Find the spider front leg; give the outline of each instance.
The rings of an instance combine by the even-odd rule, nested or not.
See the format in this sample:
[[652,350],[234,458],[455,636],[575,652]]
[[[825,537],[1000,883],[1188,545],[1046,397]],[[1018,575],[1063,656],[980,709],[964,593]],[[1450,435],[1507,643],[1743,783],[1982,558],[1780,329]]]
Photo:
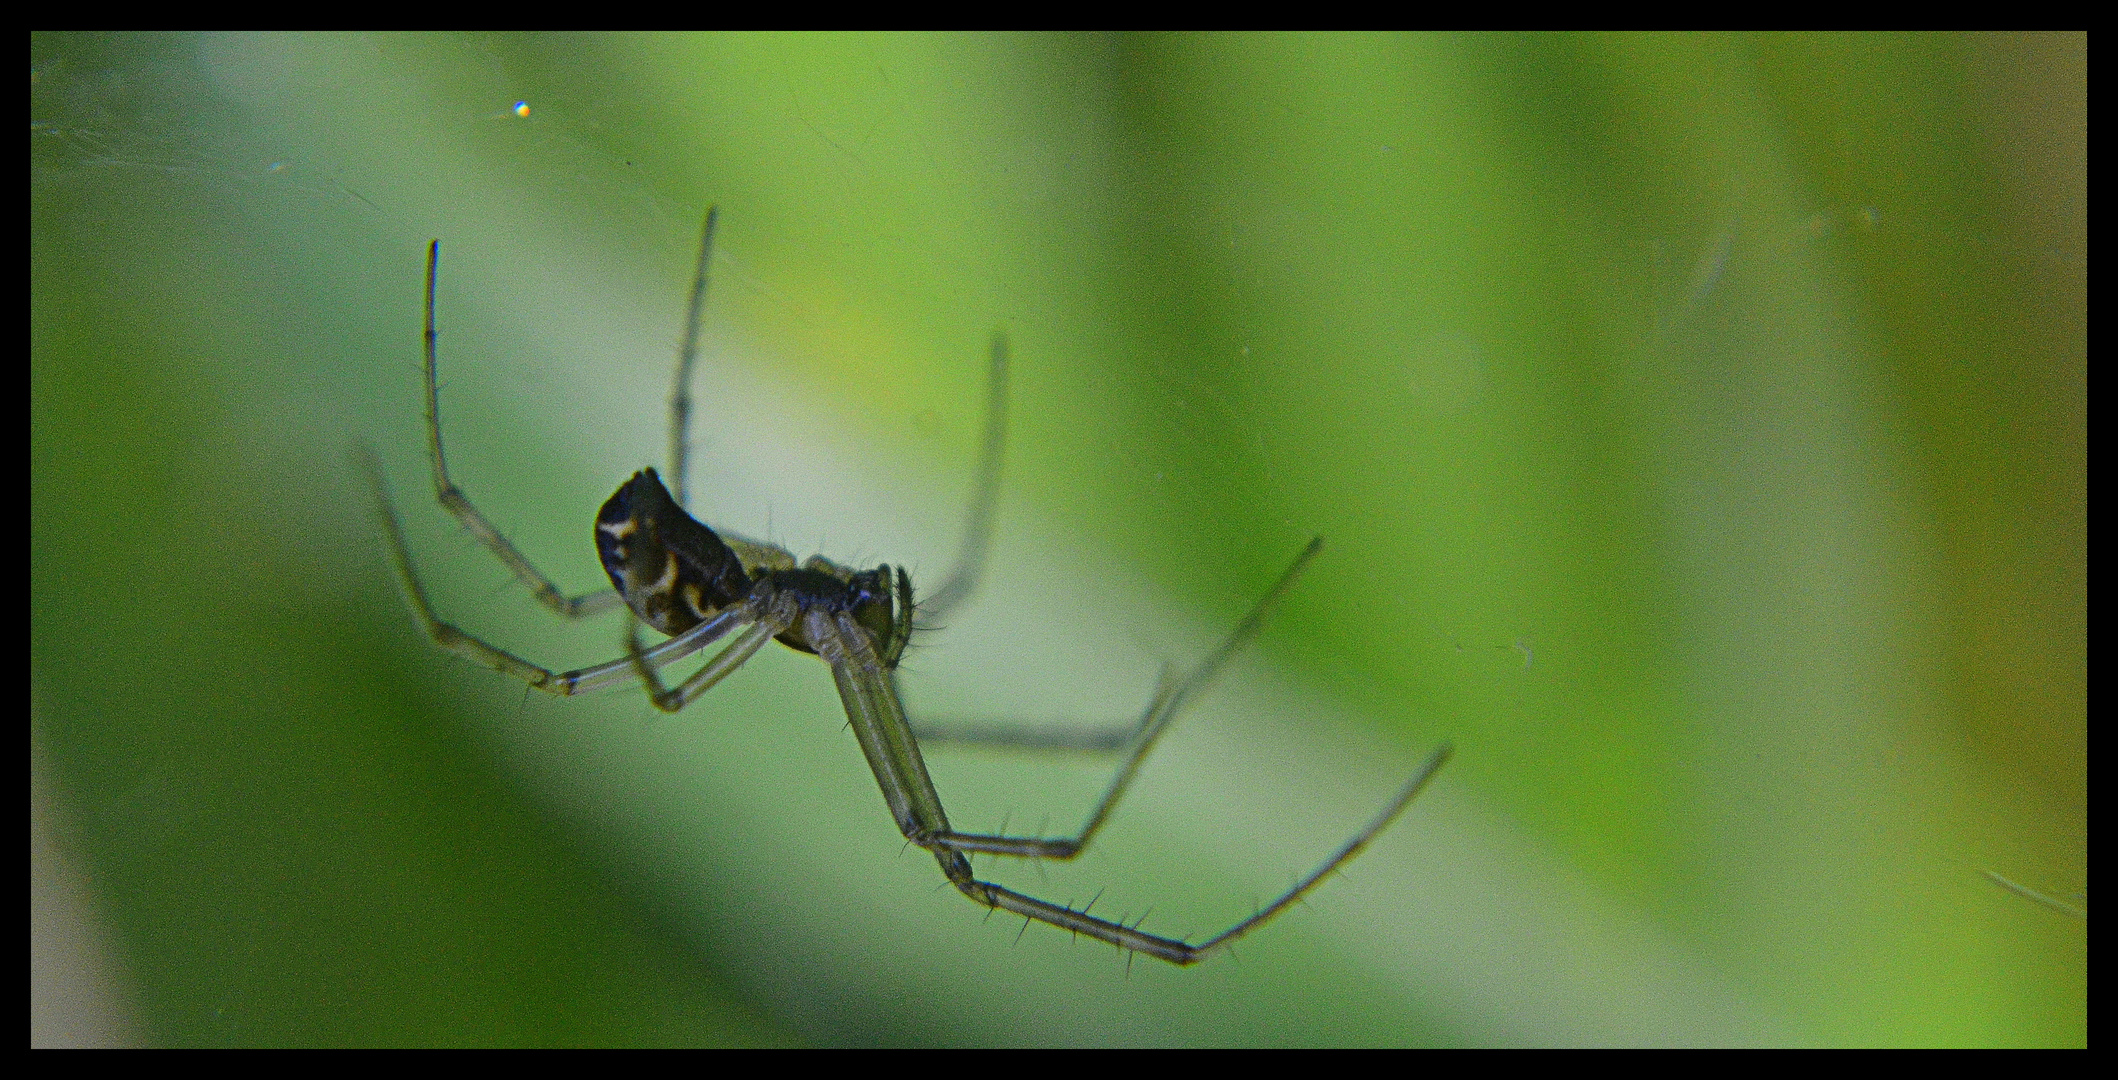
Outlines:
[[1313,538],[1278,580],[1237,625],[1228,638],[1194,671],[1173,686],[1165,678],[1137,725],[1130,750],[1082,827],[1070,838],[1040,838],[951,833],[945,842],[956,850],[1018,857],[1070,859],[1081,853],[1109,819],[1149,753],[1181,709],[1222,671],[1227,661],[1261,629],[1272,608],[1284,597],[1305,567],[1322,549],[1322,538]]
[[810,611],[803,614],[805,637],[832,668],[851,725],[899,829],[908,840],[931,851],[950,883],[971,900],[1182,966],[1194,963],[1274,917],[1361,851],[1417,796],[1451,754],[1448,746],[1442,746],[1365,828],[1277,899],[1248,918],[1196,945],[1035,898],[977,878],[965,853],[977,851],[1011,855],[1069,858],[1078,853],[1106,818],[1156,736],[1187,697],[1214,675],[1232,652],[1257,631],[1266,611],[1320,546],[1314,541],[1225,644],[1183,684],[1159,698],[1150,710],[1145,735],[1079,836],[1061,841],[959,834],[952,830],[904,714],[892,672],[873,648],[871,636],[849,614]]
[[1199,944],[1142,932],[1135,926],[1109,921],[969,877],[967,861],[960,879],[946,859],[943,864],[953,883],[968,897],[988,907],[1004,910],[1185,967],[1228,945],[1299,901],[1306,893],[1357,855],[1413,801],[1454,752],[1447,743],[1432,753],[1427,761],[1370,823],[1310,873],[1265,907]]

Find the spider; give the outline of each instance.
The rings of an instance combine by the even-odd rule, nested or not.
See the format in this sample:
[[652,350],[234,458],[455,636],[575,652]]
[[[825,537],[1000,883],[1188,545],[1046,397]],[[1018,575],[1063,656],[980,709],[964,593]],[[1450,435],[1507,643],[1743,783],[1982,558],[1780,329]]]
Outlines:
[[[1167,725],[1252,636],[1323,544],[1314,538],[1225,640],[1188,676],[1163,679],[1126,744],[1124,760],[1081,828],[1070,838],[970,834],[952,828],[900,700],[894,677],[918,612],[932,620],[970,596],[981,574],[997,493],[1007,408],[1008,345],[1002,334],[991,339],[983,451],[957,565],[933,595],[915,604],[911,579],[901,566],[854,570],[816,555],[800,563],[783,548],[705,526],[686,510],[691,378],[697,354],[717,212],[707,211],[670,406],[670,485],[651,467],[636,472],[600,507],[594,530],[598,553],[613,588],[570,598],[506,539],[452,480],[444,454],[440,419],[435,300],[440,244],[430,243],[425,274],[424,381],[429,456],[436,500],[551,610],[569,619],[629,607],[625,657],[577,670],[558,673],[505,651],[438,617],[422,584],[372,450],[362,449],[401,582],[419,626],[440,647],[559,696],[630,684],[644,685],[655,707],[672,713],[688,705],[774,640],[823,660],[830,668],[853,732],[897,826],[907,841],[933,854],[949,884],[974,902],[1180,965],[1192,965],[1268,921],[1356,855],[1413,800],[1451,755],[1444,743],[1365,827],[1279,897],[1220,933],[1195,944],[1028,896],[976,877],[969,854],[1071,860],[1097,836]],[[661,669],[732,634],[734,639],[705,665],[673,687],[662,681]],[[639,641],[639,621],[668,637],[650,648]]]

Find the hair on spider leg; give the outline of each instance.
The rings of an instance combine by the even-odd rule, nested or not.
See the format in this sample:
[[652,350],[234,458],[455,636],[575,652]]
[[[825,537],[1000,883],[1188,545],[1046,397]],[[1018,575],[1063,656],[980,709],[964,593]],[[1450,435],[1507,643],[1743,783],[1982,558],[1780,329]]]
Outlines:
[[1150,906],[1142,912],[1142,914],[1130,924],[1130,928],[1137,930],[1147,919],[1154,909]]
[[1101,897],[1107,889],[1107,888],[1099,888],[1089,902],[1080,909],[1080,914],[1087,914],[1093,906]]
[[[906,570],[883,563],[865,571],[817,556],[801,561],[783,547],[706,526],[688,509],[692,372],[697,363],[717,213],[706,214],[669,407],[671,493],[654,468],[641,468],[600,506],[593,531],[597,554],[612,588],[569,597],[486,518],[450,474],[443,448],[436,295],[440,241],[427,248],[422,349],[428,453],[436,502],[553,613],[572,620],[622,606],[628,610],[624,656],[572,671],[557,671],[505,650],[441,618],[429,601],[371,450],[367,462],[402,590],[417,622],[438,647],[559,697],[618,686],[641,686],[657,710],[674,713],[693,703],[773,641],[819,658],[830,670],[847,722],[907,849],[916,846],[932,854],[947,885],[988,911],[1005,910],[1032,921],[1114,945],[1130,957],[1141,952],[1183,967],[1222,951],[1299,900],[1376,838],[1420,793],[1451,754],[1444,743],[1363,829],[1277,899],[1200,943],[1142,931],[1144,919],[1111,921],[1089,913],[1097,898],[1079,910],[1008,889],[974,874],[972,856],[994,855],[1033,861],[1076,858],[1102,832],[1163,732],[1257,632],[1323,544],[1313,537],[1216,649],[1186,674],[1164,674],[1125,745],[1128,751],[1078,831],[1065,837],[963,833],[950,824],[896,685],[907,649],[977,590],[993,530],[1007,420],[1009,349],[1004,333],[990,338],[985,427],[955,566],[920,604]],[[663,680],[664,669],[719,644],[717,650],[673,686]],[[649,647],[638,639],[640,622],[667,638]]]

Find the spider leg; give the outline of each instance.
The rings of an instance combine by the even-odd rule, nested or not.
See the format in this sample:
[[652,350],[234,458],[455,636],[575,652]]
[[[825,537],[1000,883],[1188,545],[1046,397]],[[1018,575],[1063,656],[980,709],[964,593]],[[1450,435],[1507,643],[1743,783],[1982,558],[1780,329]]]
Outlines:
[[[568,673],[561,677],[574,680],[574,694],[628,684],[638,679],[642,664],[651,672],[704,648],[747,620],[740,609],[729,609],[713,619],[695,626],[679,635],[642,650],[629,649],[625,657]],[[649,681],[650,693],[660,684]]]
[[371,448],[357,446],[358,457],[373,486],[377,513],[389,539],[394,565],[416,619],[423,631],[439,646],[495,670],[521,679],[534,688],[563,697],[633,681],[642,664],[662,665],[677,660],[707,646],[740,621],[738,608],[627,658],[566,672],[554,672],[491,644],[438,617],[415,570],[405,537],[387,490],[380,464]]
[[1454,752],[1447,743],[1434,751],[1418,771],[1368,824],[1301,880],[1253,914],[1198,944],[1141,931],[1135,926],[1096,917],[968,877],[950,880],[968,897],[987,906],[1041,921],[1136,952],[1143,953],[1185,967],[1232,943],[1299,901],[1304,895],[1359,853],[1411,803]]
[[975,591],[983,572],[990,541],[1000,479],[1007,423],[1008,399],[1009,349],[1006,335],[996,332],[991,340],[987,387],[986,420],[980,457],[955,566],[921,605],[921,614],[931,619],[942,619]]
[[[717,207],[709,207],[702,227],[696,268],[670,397],[669,468],[668,478],[674,502],[688,512],[692,509],[688,496],[689,431],[693,411],[691,386],[698,359],[718,212]],[[745,537],[726,529],[716,529],[723,541],[736,553],[746,570],[792,569],[796,564],[792,555],[777,546]]]
[[1113,754],[1131,747],[1140,730],[1137,724],[1083,729],[1067,725],[1035,723],[1023,724],[1007,721],[955,720],[938,721],[922,719],[911,721],[914,734],[924,750],[968,748],[1030,753],[1049,753],[1095,755]]
[[681,347],[670,402],[671,420],[670,443],[670,474],[674,499],[680,507],[689,508],[688,493],[689,426],[691,413],[690,385],[699,350],[700,330],[708,288],[710,263],[718,213],[717,207],[709,207],[702,228],[695,276],[690,295]]
[[1283,598],[1308,562],[1322,550],[1322,538],[1315,538],[1307,545],[1274,585],[1242,619],[1227,639],[1182,681],[1172,685],[1165,680],[1143,714],[1128,753],[1082,827],[1070,838],[1040,838],[951,833],[942,840],[957,850],[1023,857],[1070,859],[1079,854],[1107,822],[1145,760],[1178,712],[1219,674],[1234,653],[1256,636],[1273,607]]
[[[958,891],[986,908],[1003,910],[1179,965],[1194,963],[1274,917],[1362,850],[1415,798],[1447,759],[1451,749],[1443,746],[1365,828],[1269,905],[1197,946],[1030,896],[975,878],[965,851],[987,850],[964,841],[1007,839],[970,837],[950,831],[944,809],[904,716],[892,673],[874,650],[870,636],[848,614],[811,611],[803,614],[806,638],[831,667],[853,730],[900,830],[908,840],[929,850]],[[1313,544],[1224,646],[1184,683],[1157,701],[1144,742],[1151,742],[1184,696],[1197,689],[1256,628],[1268,604],[1279,596],[1318,546]],[[1107,816],[1116,794],[1107,794],[1084,838]],[[1122,770],[1114,791],[1130,779]],[[1003,854],[1039,854],[1029,850],[1005,850]],[[1136,751],[1130,770],[1145,751]],[[1079,842],[1066,855],[1078,853]]]
[[922,749],[980,748],[1024,752],[1054,752],[1084,754],[1112,754],[1132,747],[1154,713],[1153,702],[1158,702],[1174,688],[1174,666],[1164,663],[1149,710],[1139,719],[1126,724],[1084,728],[1071,725],[1026,723],[1011,721],[916,718],[907,718]]
[[[648,659],[648,651],[641,647],[635,621],[627,620],[628,654],[635,674],[648,689],[652,703],[662,711],[674,713],[680,710],[751,658],[777,635],[786,631],[792,621],[782,615],[768,614],[761,618],[746,606],[728,609],[700,627],[720,625],[717,636],[728,628],[748,621],[751,625],[702,668],[673,689],[667,688]],[[687,635],[699,631],[695,626]]]
[[[932,837],[950,833],[946,815],[903,712],[892,671],[875,651],[870,635],[849,614],[812,611],[804,615],[807,639],[831,668],[852,729],[896,823],[906,839],[928,848]],[[954,851],[936,851],[946,871],[953,861],[961,864],[968,874],[968,861]]]
[[617,595],[607,588],[574,597],[567,597],[478,511],[464,492],[453,481],[446,466],[440,422],[435,297],[439,250],[438,239],[430,245],[425,284],[424,371],[427,428],[435,495],[439,504],[457,519],[466,530],[528,586],[537,600],[556,613],[572,619],[606,611],[619,603]]

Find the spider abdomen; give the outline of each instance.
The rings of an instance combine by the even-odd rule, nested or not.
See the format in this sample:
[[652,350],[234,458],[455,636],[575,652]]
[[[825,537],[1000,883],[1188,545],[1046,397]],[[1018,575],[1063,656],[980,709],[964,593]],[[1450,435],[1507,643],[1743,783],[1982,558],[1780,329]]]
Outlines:
[[661,633],[675,636],[748,597],[752,583],[738,558],[716,534],[676,504],[651,467],[635,474],[606,501],[598,515],[596,535],[599,556],[616,592],[642,620]]

